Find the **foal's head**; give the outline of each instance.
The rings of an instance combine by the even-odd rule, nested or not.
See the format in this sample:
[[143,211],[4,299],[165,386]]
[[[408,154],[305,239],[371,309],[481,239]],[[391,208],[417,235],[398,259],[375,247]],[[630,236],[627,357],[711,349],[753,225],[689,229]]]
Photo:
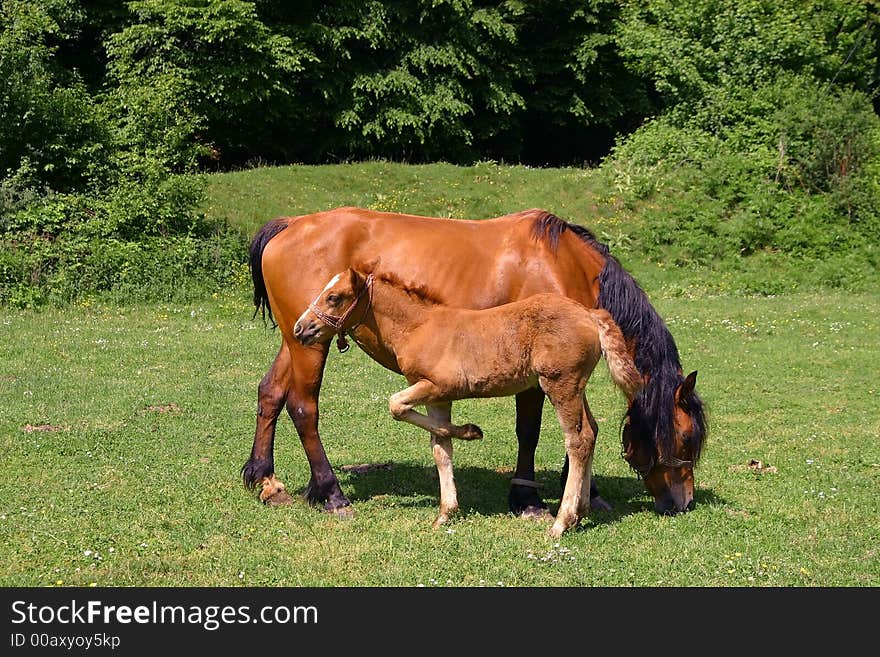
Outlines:
[[335,334],[339,336],[339,348],[344,351],[347,347],[344,335],[355,328],[362,322],[368,311],[371,297],[372,275],[364,276],[352,269],[334,275],[314,300],[298,319],[294,325],[293,332],[295,338],[304,345],[327,342]]
[[694,465],[698,458],[706,435],[706,425],[702,402],[695,392],[696,371],[683,378],[679,375],[673,385],[652,387],[649,383],[635,399],[624,420],[623,437],[623,457],[644,481],[646,487],[654,498],[655,509],[658,513],[669,514],[690,510],[694,503]]

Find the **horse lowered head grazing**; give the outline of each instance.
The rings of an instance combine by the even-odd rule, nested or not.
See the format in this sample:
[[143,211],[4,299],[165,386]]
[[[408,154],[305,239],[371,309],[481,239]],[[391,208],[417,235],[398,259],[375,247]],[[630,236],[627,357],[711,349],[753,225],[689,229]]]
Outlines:
[[[633,401],[624,435],[625,458],[643,478],[660,512],[686,510],[692,501],[685,489],[693,490],[693,471],[706,433],[702,405],[694,389],[685,383],[674,340],[636,281],[587,229],[567,222],[544,210],[532,209],[484,220],[446,219],[346,207],[295,217],[283,217],[269,222],[255,234],[249,251],[256,310],[278,323],[282,339],[276,358],[259,384],[256,426],[251,453],[240,472],[246,486],[260,489],[259,499],[270,506],[293,501],[274,471],[274,440],[278,416],[286,408],[292,419],[312,472],[303,497],[333,513],[345,512],[351,505],[341,489],[318,432],[319,394],[330,343],[305,348],[292,335],[293,324],[320,291],[318,283],[349,267],[362,268],[379,257],[384,269],[427,288],[451,307],[478,309],[494,307],[541,293],[557,293],[591,308],[605,308],[619,326],[646,385]],[[545,396],[537,385],[515,395],[515,430],[519,447],[508,499],[511,512],[523,515],[542,515],[546,507],[535,486],[535,457]],[[401,372],[393,355],[379,345],[362,345],[372,359],[392,371]],[[604,503],[593,486],[591,506],[599,509]]]
[[[452,438],[470,440],[484,437],[476,424],[454,425],[432,409],[448,408],[453,401],[466,398],[509,396],[538,385],[552,403],[564,434],[569,470],[560,507],[549,533],[555,538],[574,526],[589,512],[591,467],[596,431],[583,391],[589,377],[603,352],[613,380],[631,400],[643,384],[620,331],[606,310],[587,308],[563,296],[547,293],[483,310],[449,308],[404,285],[392,275],[364,274],[351,269],[335,275],[293,325],[293,335],[304,346],[330,341],[335,333],[341,341],[349,332],[358,344],[380,345],[393,354],[410,387],[391,396],[388,404],[393,417],[431,432],[432,449],[440,480],[440,509],[434,528],[446,523],[459,506],[452,471]],[[428,407],[428,415],[413,410],[420,405]]]

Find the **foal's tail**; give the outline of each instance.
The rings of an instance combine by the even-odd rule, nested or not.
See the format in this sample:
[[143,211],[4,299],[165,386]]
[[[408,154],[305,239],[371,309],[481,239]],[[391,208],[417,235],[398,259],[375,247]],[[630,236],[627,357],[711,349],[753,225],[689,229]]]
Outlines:
[[255,309],[254,318],[259,311],[262,315],[265,322],[267,311],[270,320],[274,321],[262,269],[262,257],[264,249],[270,240],[287,227],[290,220],[288,217],[280,217],[267,223],[257,232],[252,241],[249,250],[249,262],[254,291],[253,298]]
[[626,345],[625,339],[620,329],[608,311],[601,309],[591,309],[590,313],[598,328],[600,343],[612,380],[626,395],[628,400],[632,400],[641,389],[643,385],[643,380]]

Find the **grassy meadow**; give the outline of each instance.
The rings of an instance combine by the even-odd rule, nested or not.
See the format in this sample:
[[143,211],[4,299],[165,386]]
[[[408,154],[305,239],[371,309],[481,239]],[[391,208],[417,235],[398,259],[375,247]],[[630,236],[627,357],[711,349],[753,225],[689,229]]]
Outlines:
[[[724,293],[724,275],[667,270],[626,252],[626,223],[585,169],[544,170],[492,165],[410,167],[376,162],[336,166],[270,168],[212,176],[206,212],[251,232],[271,217],[351,204],[452,217],[486,217],[538,206],[590,227],[620,251],[624,265],[637,276],[675,336],[686,370],[699,370],[698,390],[708,406],[711,433],[697,473],[697,508],[677,517],[657,517],[644,487],[619,456],[618,424],[625,404],[600,363],[587,390],[601,428],[593,476],[614,511],[596,513],[560,540],[550,540],[543,524],[510,516],[506,498],[516,456],[512,399],[470,400],[455,405],[454,420],[479,423],[487,437],[476,443],[456,443],[455,466],[461,514],[449,527],[431,531],[440,492],[426,433],[389,418],[386,398],[404,386],[404,379],[381,368],[356,349],[330,357],[322,391],[320,428],[326,450],[357,513],[345,521],[299,503],[283,508],[266,508],[240,483],[239,470],[249,454],[253,436],[257,385],[277,352],[280,336],[253,316],[249,287],[217,291],[196,302],[129,305],[97,300],[37,311],[0,309],[0,586],[880,586],[880,529],[876,500],[880,470],[880,407],[876,374],[880,366],[880,294],[810,291],[767,297]],[[562,436],[548,404],[536,460],[544,497],[554,511],[561,494]],[[277,474],[293,492],[308,482],[308,466],[291,421],[281,416],[275,450]],[[360,474],[345,465],[387,464]]]

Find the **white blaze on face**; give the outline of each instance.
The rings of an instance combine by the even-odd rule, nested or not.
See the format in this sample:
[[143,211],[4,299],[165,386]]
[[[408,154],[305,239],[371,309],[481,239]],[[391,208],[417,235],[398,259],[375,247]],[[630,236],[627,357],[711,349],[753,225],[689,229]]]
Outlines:
[[[327,284],[321,292],[320,292],[312,303],[312,305],[315,305],[323,294],[329,289],[333,287],[342,277],[342,272],[334,276]],[[309,313],[311,308],[307,308],[299,318],[295,324],[301,324]]]
[[337,274],[331,279],[318,296],[318,298],[325,292],[334,286],[341,279],[342,273]]

